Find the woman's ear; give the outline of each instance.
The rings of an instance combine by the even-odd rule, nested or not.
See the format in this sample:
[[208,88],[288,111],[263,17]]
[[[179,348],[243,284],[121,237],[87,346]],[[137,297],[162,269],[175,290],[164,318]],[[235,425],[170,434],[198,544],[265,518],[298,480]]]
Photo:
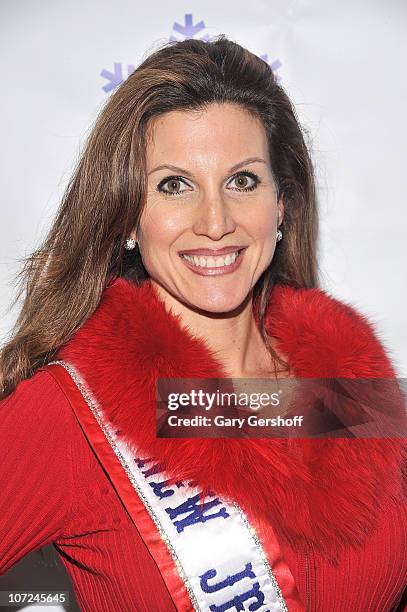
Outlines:
[[277,204],[278,208],[278,227],[280,226],[283,220],[284,216],[284,203],[282,198],[281,197]]

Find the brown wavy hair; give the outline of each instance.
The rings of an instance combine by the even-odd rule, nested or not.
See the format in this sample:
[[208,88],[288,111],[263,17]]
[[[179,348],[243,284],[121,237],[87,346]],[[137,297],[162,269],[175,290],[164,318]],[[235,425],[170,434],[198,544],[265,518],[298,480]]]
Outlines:
[[160,114],[175,110],[199,110],[213,103],[234,103],[261,120],[267,135],[271,165],[280,198],[284,200],[283,240],[278,242],[272,262],[256,283],[253,296],[259,309],[261,334],[275,361],[287,369],[287,365],[271,347],[264,325],[264,315],[273,284],[280,283],[298,287],[318,286],[316,253],[317,215],[313,167],[304,137],[305,131],[300,125],[293,105],[267,63],[223,34],[209,42],[191,39],[164,44],[149,55],[108,100],[95,122],[66,189],[52,225],[42,245],[25,259],[17,279],[19,288],[14,303],[23,296],[22,306],[15,325],[0,353],[0,398],[9,395],[21,380],[30,376],[41,366],[51,360],[58,350],[97,308],[104,288],[120,275],[140,284],[148,276],[138,251],[125,251],[124,243],[131,230],[138,227],[146,195],[146,171],[145,152],[150,120]]

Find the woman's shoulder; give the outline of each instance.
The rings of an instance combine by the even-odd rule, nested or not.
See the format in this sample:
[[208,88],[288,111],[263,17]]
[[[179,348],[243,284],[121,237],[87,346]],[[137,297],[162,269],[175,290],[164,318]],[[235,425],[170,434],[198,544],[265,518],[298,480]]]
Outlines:
[[0,401],[0,421],[3,422],[11,417],[38,425],[40,422],[44,422],[44,418],[51,418],[55,426],[61,419],[65,422],[68,420],[70,408],[68,400],[60,387],[52,375],[47,370],[39,368],[31,377],[21,380],[17,385],[13,392]]
[[45,473],[54,483],[54,488],[65,487],[66,493],[77,499],[81,489],[86,490],[86,486],[95,478],[95,469],[99,469],[96,459],[63,387],[47,368],[40,368],[29,378],[20,381],[13,392],[0,402],[0,446],[7,451],[7,461],[0,463],[0,479],[4,476],[3,471],[13,472],[16,465],[29,471],[34,479],[42,479]]
[[286,316],[294,319],[298,318],[309,323],[315,322],[316,328],[320,328],[323,324],[332,326],[335,331],[343,327],[360,330],[377,334],[378,323],[372,315],[368,315],[365,308],[355,300],[351,301],[334,295],[329,289],[321,287],[295,287],[285,284],[276,284],[273,288],[273,300],[277,309],[285,311]]
[[3,448],[7,448],[10,455],[30,455],[36,464],[36,468],[40,471],[50,462],[59,464],[60,468],[72,472],[73,468],[74,458],[86,457],[89,451],[86,439],[67,396],[58,382],[47,369],[40,368],[30,377],[20,381],[12,393],[0,401],[0,442]]
[[377,321],[372,315],[368,315],[362,306],[334,296],[326,289],[320,287],[300,288],[279,284],[273,288],[273,297],[268,313],[269,324],[274,335],[280,334],[287,352],[294,354],[298,357],[303,356],[302,362],[306,362],[317,372],[327,370],[333,375],[347,377],[395,377],[396,358],[389,347],[389,339],[385,337]]

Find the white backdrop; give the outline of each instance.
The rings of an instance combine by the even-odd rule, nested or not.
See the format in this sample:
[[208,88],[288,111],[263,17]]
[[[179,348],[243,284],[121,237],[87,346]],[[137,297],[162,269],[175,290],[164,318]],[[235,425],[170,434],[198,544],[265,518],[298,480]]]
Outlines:
[[242,0],[174,2],[157,1],[145,4],[127,0],[69,0],[0,0],[1,21],[2,105],[0,268],[0,339],[4,339],[14,320],[17,310],[7,311],[14,293],[13,279],[20,266],[18,260],[36,247],[46,232],[92,122],[114,88],[156,46],[169,38],[202,37],[224,33],[270,63],[296,106],[301,121],[310,134],[318,184],[321,222],[320,249],[323,289],[353,305],[370,318],[391,355],[399,376],[407,377],[407,329],[403,314],[407,295],[404,266],[406,259],[406,152],[407,130],[406,113],[407,3],[403,0],[316,1],[296,0],[258,0],[248,3]]

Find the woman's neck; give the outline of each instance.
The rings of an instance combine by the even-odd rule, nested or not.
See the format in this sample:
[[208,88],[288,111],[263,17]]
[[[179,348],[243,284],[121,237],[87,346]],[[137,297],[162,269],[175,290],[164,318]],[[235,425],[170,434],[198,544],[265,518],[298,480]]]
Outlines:
[[252,293],[248,296],[244,303],[235,311],[225,314],[218,314],[190,308],[170,294],[159,285],[152,282],[153,287],[159,297],[173,314],[181,316],[182,325],[187,326],[191,333],[204,339],[208,347],[215,352],[218,359],[230,376],[234,378],[247,378],[261,375],[273,371],[273,360],[262,338],[253,314],[252,299]]

